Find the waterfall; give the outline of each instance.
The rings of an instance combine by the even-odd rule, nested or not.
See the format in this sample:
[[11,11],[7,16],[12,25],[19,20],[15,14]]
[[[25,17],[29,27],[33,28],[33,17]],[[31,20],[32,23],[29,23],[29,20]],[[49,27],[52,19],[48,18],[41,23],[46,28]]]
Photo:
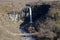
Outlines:
[[30,19],[30,23],[32,23],[32,11],[31,7],[26,7],[29,8]]

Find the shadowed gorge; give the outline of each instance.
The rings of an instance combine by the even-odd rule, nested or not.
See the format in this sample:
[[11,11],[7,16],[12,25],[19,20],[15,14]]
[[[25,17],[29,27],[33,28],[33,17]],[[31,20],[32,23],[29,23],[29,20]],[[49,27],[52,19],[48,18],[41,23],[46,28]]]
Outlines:
[[34,6],[34,8],[32,10],[33,21],[35,21],[39,19],[43,20],[47,18],[46,17],[48,13],[50,6],[51,5],[38,5]]
[[[50,7],[50,5],[34,5],[36,6],[32,7],[32,14],[33,24],[32,25],[34,26],[34,24],[37,20],[41,21],[45,21],[46,18]],[[24,21],[20,26],[20,30],[21,28],[22,32],[24,32],[28,33],[28,27],[30,26],[29,21],[30,21],[30,17],[28,16],[26,17],[24,17]],[[34,27],[37,31],[39,29],[36,29],[38,27]],[[26,11],[25,13],[26,15],[28,11],[24,10]]]
[[[36,0],[0,0],[0,40],[60,40],[60,1],[59,0],[55,1],[56,0],[52,1],[48,1]],[[31,19],[31,16],[30,16],[31,15],[30,8],[32,9],[32,14],[33,20],[32,18],[33,22],[29,19]],[[29,14],[30,12],[30,14],[29,16]]]

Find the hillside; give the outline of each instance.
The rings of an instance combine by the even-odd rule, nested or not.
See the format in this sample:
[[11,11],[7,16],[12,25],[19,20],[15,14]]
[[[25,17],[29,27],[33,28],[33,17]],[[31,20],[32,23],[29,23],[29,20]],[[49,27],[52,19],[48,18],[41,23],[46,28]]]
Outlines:
[[[17,11],[17,12],[21,10],[21,9],[25,7],[25,4],[32,3],[33,6],[35,3],[40,4],[44,3],[38,0],[37,1],[35,0],[0,0],[0,40],[25,40],[26,39],[27,40],[30,38],[26,37],[22,37],[19,35],[15,35],[10,33],[16,33],[20,34],[21,33],[19,29],[19,26],[21,23],[21,21],[17,22],[10,21],[12,20],[8,18],[10,17],[6,14],[12,11]],[[56,21],[53,21],[57,24],[55,24],[58,30],[60,30],[60,2],[55,2],[49,1],[51,2],[43,2],[50,5],[51,5],[52,8],[51,8],[49,12],[49,16],[53,18],[56,13],[58,13],[58,16],[56,17]],[[60,40],[60,38],[57,39]],[[52,25],[51,23],[50,25]],[[54,29],[53,27],[52,29]],[[23,38],[24,38],[24,39],[23,39]]]

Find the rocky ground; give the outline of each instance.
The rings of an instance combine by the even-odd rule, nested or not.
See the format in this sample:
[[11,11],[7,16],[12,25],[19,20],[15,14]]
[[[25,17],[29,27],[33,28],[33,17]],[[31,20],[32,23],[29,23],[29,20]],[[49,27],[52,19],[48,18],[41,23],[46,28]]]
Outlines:
[[[22,37],[19,35],[12,34],[15,33],[20,34],[21,33],[19,29],[19,24],[20,26],[21,22],[22,21],[16,22],[11,21],[11,18],[10,20],[7,14],[8,12],[15,11],[20,11],[24,6],[25,8],[25,4],[28,3],[33,3],[34,1],[34,3],[39,1],[41,3],[39,0],[35,1],[37,0],[16,0],[18,1],[14,0],[0,0],[0,40],[29,40],[30,39],[26,37]],[[59,5],[60,3],[59,2],[57,3],[59,4],[55,4],[53,1],[52,7],[54,7],[56,8],[51,9],[50,13],[49,11],[50,14],[49,15],[53,17],[56,12],[60,13],[60,6]],[[58,19],[57,17],[56,25],[59,30],[60,28],[60,18],[59,20],[60,16]],[[48,4],[50,3],[48,2],[47,2]],[[60,14],[58,15],[59,17],[60,15]],[[57,9],[56,6],[56,5],[57,5]],[[60,40],[60,38],[58,39],[59,40]],[[38,4],[39,4],[39,3],[38,2]],[[24,38],[25,39],[23,39],[23,38]]]

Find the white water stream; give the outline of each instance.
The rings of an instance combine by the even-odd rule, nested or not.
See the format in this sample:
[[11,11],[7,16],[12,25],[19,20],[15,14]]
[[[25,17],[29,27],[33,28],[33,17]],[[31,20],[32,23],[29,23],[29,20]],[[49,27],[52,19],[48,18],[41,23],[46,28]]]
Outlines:
[[30,23],[34,23],[32,21],[32,11],[31,7],[26,7],[29,8],[30,19]]

